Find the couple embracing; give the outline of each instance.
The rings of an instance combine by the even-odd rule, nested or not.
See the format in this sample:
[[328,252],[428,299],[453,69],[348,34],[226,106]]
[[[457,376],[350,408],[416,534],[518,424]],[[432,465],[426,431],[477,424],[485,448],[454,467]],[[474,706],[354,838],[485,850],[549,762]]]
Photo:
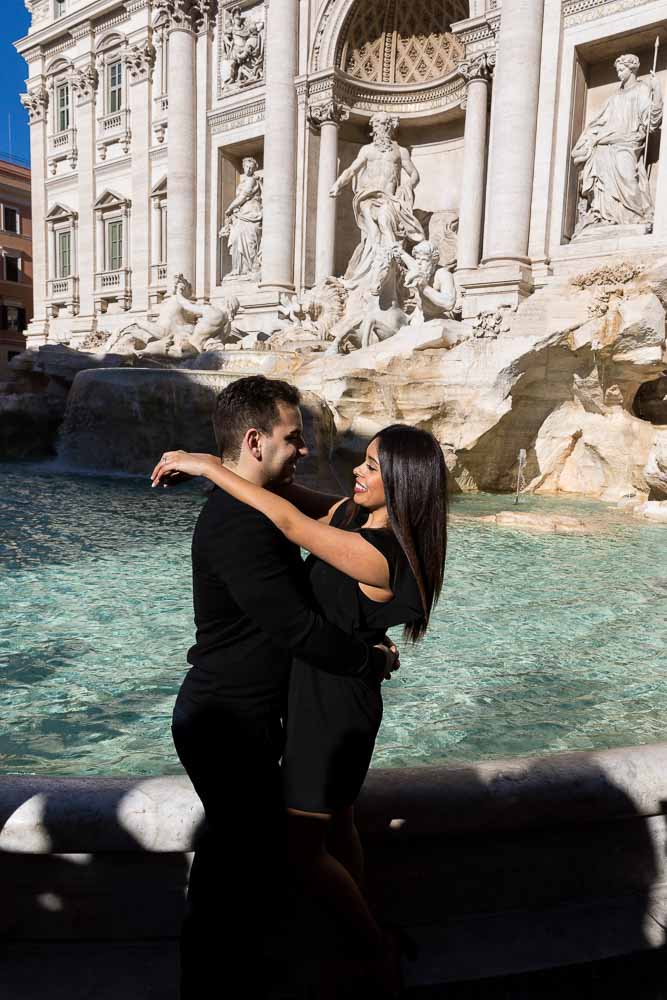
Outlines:
[[[217,994],[233,997],[268,995],[265,944],[279,924],[289,888],[285,872],[328,911],[379,995],[391,996],[396,941],[378,925],[363,893],[363,857],[352,810],[368,769],[382,714],[381,683],[396,666],[397,651],[386,637],[387,628],[403,624],[405,638],[416,642],[424,633],[442,584],[446,542],[446,468],[440,447],[430,433],[399,424],[385,428],[369,443],[364,460],[354,471],[354,494],[348,498],[312,491],[293,482],[298,460],[306,455],[298,389],[285,382],[254,376],[236,380],[218,395],[213,422],[221,457],[166,451],[153,473],[153,485],[169,483],[178,473],[207,477],[215,486],[197,519],[192,548],[196,642],[188,654],[189,669],[176,701],[172,730],[178,755],[205,807],[206,827],[193,861],[182,942],[182,998],[186,1000]],[[303,563],[299,547],[311,553]]]

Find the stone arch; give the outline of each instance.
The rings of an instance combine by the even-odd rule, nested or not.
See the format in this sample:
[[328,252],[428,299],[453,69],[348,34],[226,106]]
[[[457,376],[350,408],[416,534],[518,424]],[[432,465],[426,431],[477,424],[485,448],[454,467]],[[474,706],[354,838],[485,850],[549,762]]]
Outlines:
[[102,53],[110,49],[115,48],[123,47],[127,45],[127,37],[123,33],[116,31],[110,31],[102,36],[96,43],[95,48],[96,53]]
[[447,76],[463,56],[463,47],[449,31],[450,24],[470,16],[470,0],[373,0],[327,0],[318,21],[311,59],[311,72],[337,68],[367,83],[395,85],[399,84],[415,85]]
[[47,66],[45,70],[45,76],[51,76],[70,71],[73,69],[73,65],[72,61],[62,56],[56,56]]

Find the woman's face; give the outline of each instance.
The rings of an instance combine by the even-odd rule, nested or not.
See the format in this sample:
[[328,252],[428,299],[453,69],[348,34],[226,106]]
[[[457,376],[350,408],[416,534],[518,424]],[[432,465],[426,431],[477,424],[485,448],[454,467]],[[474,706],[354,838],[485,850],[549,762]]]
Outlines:
[[373,511],[385,506],[386,501],[378,453],[378,440],[374,439],[367,448],[364,461],[354,469],[355,482],[353,498],[356,504],[368,510]]

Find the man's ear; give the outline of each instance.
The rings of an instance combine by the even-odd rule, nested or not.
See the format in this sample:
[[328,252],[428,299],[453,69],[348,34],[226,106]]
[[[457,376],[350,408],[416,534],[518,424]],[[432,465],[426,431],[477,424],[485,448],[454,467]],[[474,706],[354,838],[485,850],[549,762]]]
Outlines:
[[244,435],[244,445],[250,453],[256,460],[260,461],[262,456],[261,441],[261,436],[259,431],[255,428],[249,428]]

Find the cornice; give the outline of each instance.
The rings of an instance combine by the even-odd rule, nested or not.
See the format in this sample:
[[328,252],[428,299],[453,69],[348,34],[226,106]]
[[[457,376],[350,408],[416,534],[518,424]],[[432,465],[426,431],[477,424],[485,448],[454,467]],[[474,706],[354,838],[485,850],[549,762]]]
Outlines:
[[[73,32],[79,30],[82,22],[97,22],[107,14],[113,17],[120,17],[121,21],[129,19],[130,14],[127,8],[133,4],[141,3],[141,7],[147,5],[150,0],[95,0],[82,8],[55,20],[44,27],[20,39],[15,43],[15,47],[20,54],[25,56],[26,52],[40,46],[49,47],[49,51],[53,51],[52,46],[63,44],[64,36],[68,36],[67,47],[74,41]],[[100,31],[100,23],[95,23],[94,27],[96,31]],[[117,9],[122,8],[122,12]]]
[[220,110],[209,113],[208,118],[208,123],[211,134],[216,134],[247,125],[263,121],[265,116],[265,102],[262,98],[251,103],[242,104],[227,110]]
[[630,10],[634,10],[655,1],[653,0],[563,0],[562,7],[562,18],[566,27],[575,26],[596,20],[600,18]]

